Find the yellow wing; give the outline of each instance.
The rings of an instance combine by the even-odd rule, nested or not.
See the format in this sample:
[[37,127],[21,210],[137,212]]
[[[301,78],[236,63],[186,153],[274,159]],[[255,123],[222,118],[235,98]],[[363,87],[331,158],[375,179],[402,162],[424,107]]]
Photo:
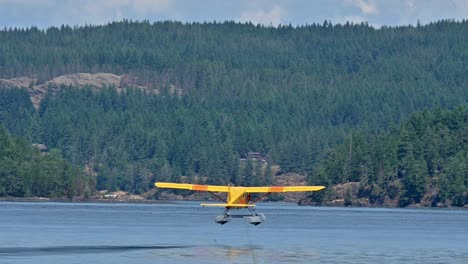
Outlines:
[[188,184],[173,183],[163,182],[156,182],[155,185],[156,187],[163,188],[183,189],[195,191],[217,192],[229,192],[229,187],[227,186],[206,185]]
[[313,191],[317,191],[321,190],[325,188],[324,186],[273,186],[269,187],[246,187],[245,193],[267,193],[286,192],[302,192]]

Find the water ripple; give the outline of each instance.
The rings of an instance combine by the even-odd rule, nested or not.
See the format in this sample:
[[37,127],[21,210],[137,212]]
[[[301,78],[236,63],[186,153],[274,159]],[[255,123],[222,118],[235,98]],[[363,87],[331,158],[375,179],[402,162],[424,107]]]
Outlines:
[[0,247],[0,256],[22,256],[60,254],[89,254],[104,253],[124,251],[149,250],[154,250],[181,249],[190,247],[188,246],[180,246],[176,245],[170,246],[151,245],[135,246],[123,246],[101,245],[95,245],[91,246],[66,246],[44,247]]

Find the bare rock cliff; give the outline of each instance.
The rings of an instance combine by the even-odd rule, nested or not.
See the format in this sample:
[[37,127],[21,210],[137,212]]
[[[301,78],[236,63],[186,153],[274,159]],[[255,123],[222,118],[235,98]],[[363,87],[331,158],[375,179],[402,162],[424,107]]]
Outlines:
[[91,87],[95,89],[100,89],[104,87],[114,87],[119,92],[121,92],[127,88],[131,87],[143,90],[148,93],[155,94],[159,94],[159,90],[155,88],[150,89],[149,86],[141,85],[136,77],[129,75],[117,75],[109,73],[97,73],[93,74],[89,73],[78,73],[74,74],[68,74],[57,77],[43,83],[37,83],[37,79],[26,77],[21,77],[9,79],[0,79],[0,88],[14,88],[27,89],[34,106],[38,109],[42,101],[49,92],[54,94],[60,91],[62,87],[68,86],[79,87]]

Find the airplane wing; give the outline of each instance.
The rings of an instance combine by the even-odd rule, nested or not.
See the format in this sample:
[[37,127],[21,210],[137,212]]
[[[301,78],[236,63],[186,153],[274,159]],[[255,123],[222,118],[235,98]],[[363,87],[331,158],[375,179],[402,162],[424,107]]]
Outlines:
[[187,184],[176,183],[162,182],[156,182],[155,185],[156,187],[163,188],[183,189],[195,191],[217,192],[229,192],[229,187],[227,186],[207,185]]
[[302,192],[313,191],[317,191],[321,190],[325,188],[324,186],[273,186],[269,187],[246,187],[245,193],[268,193],[287,192]]
[[[317,191],[321,190],[325,188],[324,186],[268,186],[264,187],[243,187],[246,193],[266,193],[289,192],[298,192]],[[163,182],[156,182],[155,185],[156,187],[163,188],[182,189],[195,191],[218,192],[229,192],[229,186],[208,185],[188,184],[175,183]]]

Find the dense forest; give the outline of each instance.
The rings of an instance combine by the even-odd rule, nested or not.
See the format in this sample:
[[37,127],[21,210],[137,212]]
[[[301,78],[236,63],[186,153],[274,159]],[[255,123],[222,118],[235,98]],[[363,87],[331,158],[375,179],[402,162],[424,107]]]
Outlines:
[[[242,184],[246,185],[269,184],[275,171],[271,165],[279,165],[281,173],[295,172],[309,175],[310,181],[332,184],[358,180],[369,186],[376,203],[389,194],[388,183],[400,179],[402,184],[401,205],[420,202],[421,184],[411,190],[411,178],[427,169],[424,179],[441,179],[436,185],[455,175],[447,172],[459,159],[466,170],[466,151],[455,154],[436,149],[438,159],[426,156],[425,140],[434,135],[435,148],[443,148],[449,138],[440,138],[438,127],[423,133],[434,119],[427,111],[418,118],[425,120],[417,130],[406,129],[411,146],[396,157],[367,161],[372,157],[393,153],[372,149],[380,144],[383,149],[392,148],[400,139],[391,133],[414,112],[437,108],[465,112],[456,107],[466,105],[468,100],[468,22],[441,21],[422,26],[386,27],[376,29],[364,24],[333,25],[328,22],[318,25],[269,27],[231,22],[217,23],[142,22],[122,21],[103,26],[61,27],[42,30],[36,28],[0,29],[0,79],[28,76],[38,85],[61,74],[83,72],[107,72],[134,76],[138,84],[158,90],[158,94],[150,94],[136,88],[119,92],[113,87],[99,89],[62,86],[60,93],[49,93],[38,109],[34,108],[26,89],[0,89],[0,123],[12,133],[30,142],[46,144],[57,156],[84,170],[80,173],[94,180],[84,181],[89,189],[125,190],[136,194],[147,191],[155,180],[180,181],[183,175],[197,182]],[[453,199],[458,206],[462,204],[459,190],[451,191],[444,187],[440,199]],[[242,159],[251,151],[258,152],[268,160],[267,165]],[[419,172],[406,168],[407,163],[419,168]],[[449,125],[443,125],[455,134],[460,132]],[[366,173],[361,172],[363,160],[370,163],[364,166]],[[405,148],[397,144],[397,152]],[[357,150],[368,154],[354,154]],[[448,122],[440,119],[435,124]]]
[[38,150],[32,147],[31,144],[23,139],[10,135],[3,126],[0,125],[0,196],[8,196],[21,197],[25,196],[48,197],[71,197],[91,194],[92,190],[88,189],[91,184],[87,181],[93,180],[83,176],[78,169],[70,164],[60,157],[60,154],[52,152],[48,155],[44,155]]
[[[358,197],[351,197],[347,203],[352,204],[354,198],[365,197],[370,199],[370,203],[380,205],[386,200],[393,200],[402,206],[418,203],[423,203],[429,206],[435,206],[439,204],[462,206],[468,202],[468,108],[461,107],[451,111],[439,109],[414,114],[400,125],[378,135],[374,135],[361,131],[354,132],[345,143],[329,151],[325,160],[310,173],[310,181],[315,184],[324,184],[330,187],[334,184],[350,182],[360,182]],[[325,192],[320,198],[325,200],[330,199]]]

